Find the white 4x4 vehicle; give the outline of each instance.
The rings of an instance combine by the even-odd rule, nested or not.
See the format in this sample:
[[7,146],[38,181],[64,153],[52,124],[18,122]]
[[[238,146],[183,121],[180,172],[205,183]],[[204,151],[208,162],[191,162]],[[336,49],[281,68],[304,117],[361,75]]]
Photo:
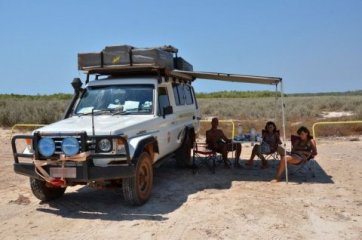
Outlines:
[[[13,137],[12,142],[15,161],[14,168],[16,173],[29,176],[32,192],[38,199],[46,201],[61,197],[67,186],[86,184],[100,185],[117,184],[122,186],[125,199],[132,205],[141,205],[149,199],[151,193],[153,181],[153,166],[172,155],[176,158],[178,166],[190,166],[192,162],[190,155],[196,133],[199,127],[200,114],[190,79],[183,79],[181,75],[170,77],[160,68],[128,68],[117,71],[110,69],[101,69],[88,71],[86,86],[82,88],[82,83],[78,77],[72,82],[75,92],[73,99],[62,120],[38,129],[31,135],[18,135]],[[24,152],[18,154],[16,146],[19,139],[27,139],[28,146]],[[19,157],[32,159],[32,162],[20,162]],[[89,77],[95,74],[96,79],[89,82]]]
[[[39,200],[49,200],[61,197],[67,186],[82,185],[121,185],[126,200],[133,205],[141,205],[149,199],[153,182],[153,167],[174,154],[179,166],[191,166],[191,151],[199,125],[200,115],[194,91],[191,84],[195,78],[277,85],[281,82],[281,78],[263,77],[220,73],[200,72],[193,72],[192,65],[177,55],[178,50],[170,45],[157,48],[137,48],[127,45],[107,47],[100,53],[85,53],[77,55],[79,68],[87,73],[86,85],[83,89],[80,78],[75,78],[72,83],[75,94],[62,120],[36,130],[32,135],[17,135],[12,138],[12,146],[14,158],[14,169],[16,173],[29,176],[32,191]],[[27,146],[23,152],[17,152],[17,144],[20,139],[26,140]],[[32,160],[19,162],[19,158],[27,158]],[[91,75],[96,77],[93,81],[89,81]]]

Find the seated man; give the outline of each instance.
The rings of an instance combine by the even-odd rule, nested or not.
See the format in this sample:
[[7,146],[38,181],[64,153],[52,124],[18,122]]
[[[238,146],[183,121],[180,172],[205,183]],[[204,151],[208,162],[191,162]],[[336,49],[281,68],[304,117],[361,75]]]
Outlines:
[[234,166],[239,167],[240,167],[239,160],[241,153],[242,148],[240,143],[236,144],[233,144],[231,139],[228,139],[225,135],[222,130],[218,129],[218,123],[219,123],[217,118],[213,118],[211,124],[212,126],[210,130],[206,131],[206,142],[208,146],[208,148],[214,151],[222,154],[223,161],[226,168],[230,168],[231,163],[227,158],[228,151],[232,151],[236,150]]

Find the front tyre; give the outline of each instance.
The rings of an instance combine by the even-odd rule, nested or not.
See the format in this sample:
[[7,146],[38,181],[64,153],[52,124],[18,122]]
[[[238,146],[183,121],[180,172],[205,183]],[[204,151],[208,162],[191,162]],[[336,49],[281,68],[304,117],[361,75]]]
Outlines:
[[127,203],[131,205],[138,206],[143,205],[150,197],[153,185],[153,170],[151,158],[147,152],[144,152],[139,156],[136,167],[135,176],[123,179],[122,184],[124,197]]
[[59,198],[63,196],[66,189],[67,188],[55,187],[49,186],[45,181],[33,178],[30,178],[30,184],[33,195],[37,198],[42,201],[48,201],[53,200]]

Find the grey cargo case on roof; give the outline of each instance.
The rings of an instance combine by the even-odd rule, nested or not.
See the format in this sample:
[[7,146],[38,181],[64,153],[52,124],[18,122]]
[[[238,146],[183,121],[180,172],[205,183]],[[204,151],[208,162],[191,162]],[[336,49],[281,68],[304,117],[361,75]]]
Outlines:
[[93,68],[102,68],[122,66],[149,66],[163,68],[171,70],[175,68],[182,70],[192,71],[193,66],[180,57],[177,57],[178,48],[168,45],[156,48],[134,48],[133,46],[125,45],[120,45],[116,46],[106,46],[101,53],[78,53],[78,70],[87,70]]
[[101,53],[97,52],[99,53],[79,53],[78,56],[78,69],[81,70],[85,70],[86,68],[93,67],[101,67],[102,65],[102,60]]
[[173,55],[172,53],[156,48],[148,48],[144,49],[133,49],[132,52],[132,56],[133,64],[136,65],[145,65],[156,66],[161,68],[172,69],[174,68]]
[[131,63],[131,51],[133,47],[128,45],[122,45],[120,46],[108,46],[104,48],[103,53],[103,62],[104,66],[113,66],[126,65],[130,65]]
[[193,65],[188,62],[181,57],[176,57],[175,60],[175,68],[180,70],[189,71],[193,71]]
[[78,53],[78,70],[87,70],[88,68],[101,67],[124,66],[131,65],[131,51],[133,47],[128,45],[121,45],[117,46],[108,46],[103,49],[100,53]]

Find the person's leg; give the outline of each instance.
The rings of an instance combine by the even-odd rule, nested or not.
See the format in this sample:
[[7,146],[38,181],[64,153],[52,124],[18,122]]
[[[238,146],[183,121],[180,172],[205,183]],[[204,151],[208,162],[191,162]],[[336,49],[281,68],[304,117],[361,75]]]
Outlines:
[[252,152],[249,160],[246,164],[246,165],[251,166],[252,166],[254,158],[256,157],[254,156],[258,156],[261,155],[260,152],[260,146],[261,145],[257,144],[253,146]]
[[277,151],[277,152],[281,157],[285,156],[285,150],[282,146],[278,146]]
[[261,168],[264,169],[268,167],[268,163],[264,156],[260,151],[258,155],[258,156],[261,160],[262,163]]
[[302,161],[298,159],[294,159],[293,157],[289,156],[282,156],[280,162],[275,179],[274,178],[273,182],[279,182],[286,168],[286,166],[285,162],[296,165],[300,163]]
[[227,157],[228,152],[228,148],[226,144],[219,144],[217,148],[217,152],[221,154],[224,162],[224,166],[230,168],[230,161],[228,159],[228,155]]
[[234,144],[236,151],[235,156],[235,160],[239,161],[242,149],[242,147],[240,143],[235,143],[237,144]]
[[228,151],[235,151],[235,155],[234,164],[235,167],[239,167],[241,166],[239,162],[242,149],[242,147],[240,143],[231,143],[229,144],[228,145]]

